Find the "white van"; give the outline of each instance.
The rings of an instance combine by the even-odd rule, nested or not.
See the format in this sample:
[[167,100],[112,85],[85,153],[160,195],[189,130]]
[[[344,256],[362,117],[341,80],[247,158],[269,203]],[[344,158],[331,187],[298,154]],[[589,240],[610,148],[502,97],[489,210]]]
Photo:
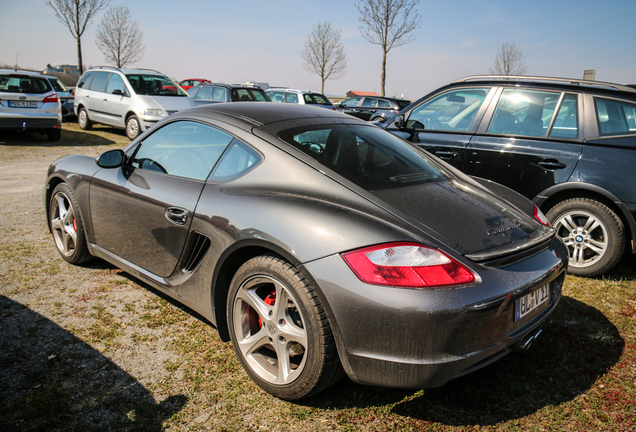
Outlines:
[[81,128],[88,131],[94,123],[98,123],[124,129],[130,140],[134,139],[142,132],[163,118],[179,110],[195,106],[191,98],[171,79],[157,71],[146,69],[122,69],[114,67],[103,66],[91,68],[81,76],[76,89],[74,110]]

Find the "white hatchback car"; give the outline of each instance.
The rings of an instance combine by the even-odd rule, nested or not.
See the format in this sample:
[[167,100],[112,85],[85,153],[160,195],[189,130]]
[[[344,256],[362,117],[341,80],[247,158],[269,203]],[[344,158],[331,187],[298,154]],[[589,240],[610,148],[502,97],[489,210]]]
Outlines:
[[60,100],[46,76],[28,71],[4,69],[0,69],[0,129],[31,130],[47,135],[48,139],[52,141],[59,141],[61,137],[62,114]]
[[183,89],[171,79],[157,71],[146,69],[122,69],[114,67],[103,66],[89,69],[81,77],[75,90],[75,113],[81,128],[88,131],[95,122],[127,130],[126,134],[131,140],[163,118],[179,110],[195,106],[194,102]]

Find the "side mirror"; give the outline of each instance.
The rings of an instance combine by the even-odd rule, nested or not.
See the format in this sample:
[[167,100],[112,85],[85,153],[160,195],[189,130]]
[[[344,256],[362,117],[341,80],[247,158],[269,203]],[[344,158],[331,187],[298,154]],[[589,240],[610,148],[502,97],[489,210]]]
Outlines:
[[119,89],[116,89],[112,91],[112,94],[117,95],[122,95],[123,97],[124,93],[123,91]]
[[397,128],[400,129],[404,129],[406,125],[406,123],[404,115],[399,115],[396,119],[395,123],[394,123]]
[[125,153],[120,149],[113,150],[107,151],[101,154],[96,158],[96,162],[99,167],[104,168],[115,168],[119,167],[123,165],[125,160]]

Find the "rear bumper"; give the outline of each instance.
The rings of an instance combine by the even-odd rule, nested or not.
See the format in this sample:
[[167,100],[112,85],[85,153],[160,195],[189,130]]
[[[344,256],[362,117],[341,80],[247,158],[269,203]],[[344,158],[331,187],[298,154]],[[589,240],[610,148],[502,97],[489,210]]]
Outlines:
[[[353,381],[363,384],[401,388],[427,388],[439,386],[454,378],[484,367],[518,348],[543,325],[558,304],[565,275],[568,254],[562,242],[556,236],[546,249],[522,261],[503,268],[492,268],[475,264],[470,265],[481,278],[481,283],[465,288],[449,290],[428,290],[393,288],[368,285],[359,281],[338,254],[306,265],[311,274],[317,278],[338,346],[340,357],[346,372]],[[516,300],[547,283],[549,287],[550,300],[518,321],[514,321]]]
[[0,117],[0,128],[9,129],[49,129],[61,127],[61,116],[55,115],[56,116],[42,117]]

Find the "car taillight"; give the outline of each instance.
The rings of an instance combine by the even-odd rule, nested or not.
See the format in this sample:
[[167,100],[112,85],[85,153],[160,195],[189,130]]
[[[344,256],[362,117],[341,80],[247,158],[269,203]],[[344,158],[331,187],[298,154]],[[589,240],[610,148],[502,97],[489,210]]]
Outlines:
[[54,95],[50,95],[45,98],[44,98],[43,102],[45,103],[54,102],[59,102],[60,100],[58,94],[52,94]]
[[467,268],[439,250],[415,243],[400,242],[373,246],[345,253],[341,255],[345,261],[359,279],[368,284],[401,287],[420,288],[445,287],[470,284],[475,281],[475,275]]
[[541,211],[535,204],[533,213],[533,217],[542,224],[547,226],[550,227],[551,225],[549,221],[542,211]]

